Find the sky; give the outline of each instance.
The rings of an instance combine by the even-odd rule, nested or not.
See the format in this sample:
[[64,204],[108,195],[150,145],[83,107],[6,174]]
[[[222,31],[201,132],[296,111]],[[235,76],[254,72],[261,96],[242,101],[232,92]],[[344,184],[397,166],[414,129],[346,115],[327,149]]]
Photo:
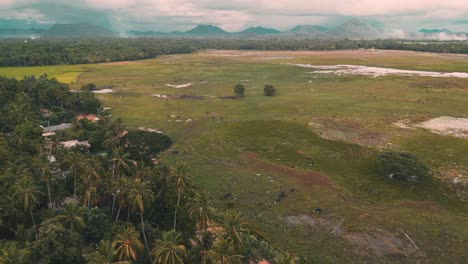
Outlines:
[[356,18],[381,24],[385,27],[393,30],[416,31],[422,28],[447,28],[453,31],[468,31],[468,0],[304,0],[185,0],[26,0],[0,0],[0,26],[34,27],[48,27],[56,23],[70,23],[87,22],[107,27],[117,32],[124,32],[130,30],[146,30],[167,32],[181,30],[187,30],[199,24],[211,24],[219,26],[228,31],[238,31],[251,26],[261,26],[275,28],[281,30],[286,30],[298,25],[320,25],[332,27],[352,18]]

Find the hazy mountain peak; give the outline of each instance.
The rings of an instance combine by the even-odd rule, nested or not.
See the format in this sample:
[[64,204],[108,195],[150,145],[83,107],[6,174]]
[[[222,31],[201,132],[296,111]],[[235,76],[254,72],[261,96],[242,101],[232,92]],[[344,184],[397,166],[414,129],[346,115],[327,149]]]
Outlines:
[[212,25],[199,25],[194,28],[190,30],[185,32],[186,34],[199,35],[214,35],[227,34],[227,32],[220,28],[220,27]]
[[111,31],[107,29],[93,24],[87,23],[74,23],[72,24],[55,24],[45,33],[45,37],[49,37],[72,38],[103,38],[116,37]]
[[426,34],[430,34],[445,33],[449,34],[453,33],[453,32],[445,28],[441,28],[443,29],[422,29],[418,31],[418,32]]
[[241,32],[240,33],[256,34],[260,35],[273,34],[277,34],[281,33],[281,32],[275,29],[258,26],[259,27],[252,27],[248,28]]

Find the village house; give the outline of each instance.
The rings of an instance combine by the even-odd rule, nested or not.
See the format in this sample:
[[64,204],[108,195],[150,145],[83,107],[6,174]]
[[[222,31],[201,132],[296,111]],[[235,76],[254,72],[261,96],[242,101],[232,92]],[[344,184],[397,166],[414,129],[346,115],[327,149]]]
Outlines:
[[65,141],[59,142],[59,146],[60,145],[65,148],[68,149],[76,147],[83,147],[87,149],[89,152],[89,149],[91,146],[88,141],[81,141],[83,142],[76,140],[71,140],[69,141]]
[[78,115],[75,119],[79,121],[85,119],[91,122],[95,122],[94,123],[99,121],[100,119],[100,118],[93,114],[86,115],[82,114]]
[[72,124],[68,123],[63,123],[59,125],[45,127],[41,126],[43,128],[43,132],[45,133],[48,132],[54,132],[68,129],[72,127]]

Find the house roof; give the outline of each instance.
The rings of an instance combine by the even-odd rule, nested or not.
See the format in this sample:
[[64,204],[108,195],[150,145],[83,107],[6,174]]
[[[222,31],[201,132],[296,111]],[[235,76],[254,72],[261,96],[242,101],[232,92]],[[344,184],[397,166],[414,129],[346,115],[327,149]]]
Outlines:
[[71,148],[79,146],[87,147],[87,148],[91,147],[91,146],[88,141],[85,141],[81,142],[77,140],[69,140],[71,141],[67,141],[59,142],[60,146],[61,145],[65,148]]
[[56,135],[56,133],[54,132],[46,132],[42,134],[43,137],[47,137]]
[[76,117],[77,120],[87,119],[87,120],[92,122],[96,122],[100,120],[100,118],[95,115],[91,114],[87,115],[81,114]]
[[63,123],[55,126],[43,127],[43,132],[53,132],[57,131],[64,130],[68,129],[72,127],[72,124],[67,123]]

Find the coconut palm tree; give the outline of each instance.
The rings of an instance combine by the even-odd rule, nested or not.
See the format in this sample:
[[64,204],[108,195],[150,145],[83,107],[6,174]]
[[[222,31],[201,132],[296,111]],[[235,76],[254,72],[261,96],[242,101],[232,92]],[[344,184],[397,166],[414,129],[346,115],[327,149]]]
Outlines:
[[63,104],[67,95],[68,95],[69,91],[66,85],[60,85],[56,91],[55,96],[58,102],[59,100],[61,109],[63,109]]
[[46,183],[49,202],[48,204],[49,208],[53,208],[53,204],[51,196],[51,191],[50,184],[52,180],[52,169],[49,161],[47,155],[42,154],[33,161],[34,165],[38,169],[40,176],[41,181],[45,182]]
[[207,200],[205,195],[197,194],[191,201],[188,205],[188,211],[191,217],[195,217],[196,224],[199,230],[203,231],[207,230],[210,225],[213,221],[214,215],[214,209],[209,206],[209,201]]
[[115,175],[121,176],[125,174],[126,173],[130,172],[130,167],[134,162],[134,161],[130,159],[130,154],[126,153],[123,149],[122,147],[116,147],[112,152],[112,157],[113,158],[108,161],[112,162],[112,174],[115,178]]
[[8,162],[3,172],[0,176],[0,180],[2,184],[1,188],[5,191],[16,185],[18,179],[21,179],[26,177],[30,177],[32,176],[31,171],[22,164],[19,162]]
[[116,222],[118,221],[122,207],[123,207],[127,204],[128,192],[130,188],[128,180],[126,177],[122,177],[116,180],[116,187],[115,196],[117,200],[118,205],[119,205],[115,221]]
[[152,192],[150,183],[146,181],[142,181],[140,178],[136,178],[133,183],[131,188],[129,191],[129,198],[132,202],[131,206],[134,211],[137,209],[139,210],[142,228],[142,232],[146,249],[150,260],[152,263],[152,260],[147,241],[145,232],[144,217],[143,219],[145,201],[151,200],[153,196],[153,192]]
[[39,197],[41,194],[40,187],[36,185],[31,177],[23,177],[18,183],[16,187],[16,191],[15,191],[13,196],[19,201],[23,204],[23,208],[25,211],[29,211],[32,221],[34,228],[36,227],[35,221],[33,213],[34,208],[39,205]]
[[88,254],[84,254],[83,257],[85,260],[87,264],[129,264],[132,262],[126,261],[116,261],[117,259],[117,251],[116,251],[114,243],[108,240],[103,240],[99,242],[100,243],[96,246],[96,250],[92,253]]
[[208,255],[213,264],[240,264],[242,256],[236,254],[236,250],[235,247],[232,242],[224,239],[218,239],[213,245],[212,249],[208,252]]
[[224,237],[227,241],[232,242],[236,249],[240,250],[243,245],[243,240],[241,236],[249,230],[247,228],[249,224],[242,218],[239,212],[235,211],[227,211],[222,215],[222,219],[220,224],[224,231]]
[[83,214],[83,208],[76,205],[70,204],[68,204],[64,209],[61,215],[56,216],[64,225],[64,226],[68,226],[69,229],[71,233],[77,231],[78,231],[85,226],[82,216]]
[[100,198],[98,193],[97,192],[97,187],[92,185],[93,184],[85,183],[79,186],[80,198],[82,202],[83,206],[85,206],[89,209],[92,205],[96,204],[99,200]]
[[188,251],[182,242],[181,235],[175,232],[175,230],[171,230],[162,234],[162,239],[156,241],[153,248],[154,248],[152,252],[155,258],[153,263],[158,264],[184,264],[186,259],[188,255]]
[[162,195],[164,191],[166,191],[169,185],[171,174],[170,169],[166,166],[159,166],[155,171],[154,175],[156,176],[156,182],[159,184],[160,188],[156,198],[157,199]]
[[114,120],[108,127],[108,130],[105,136],[105,140],[104,140],[103,144],[107,149],[112,151],[116,148],[121,145],[121,141],[124,135],[125,127],[121,118]]
[[69,170],[70,172],[70,176],[74,178],[74,184],[73,193],[76,198],[76,194],[77,180],[81,175],[84,171],[85,165],[86,165],[85,158],[81,153],[69,151],[63,148],[60,149],[60,154],[62,157],[60,167],[65,170]]
[[23,213],[23,210],[21,205],[18,201],[14,194],[14,192],[10,192],[10,193],[1,197],[0,198],[0,216],[5,217],[7,217],[3,219],[7,219],[8,223],[12,225],[19,222],[18,220],[20,219]]
[[96,204],[99,199],[97,192],[97,186],[102,182],[102,177],[100,173],[95,169],[100,167],[95,159],[88,160],[81,178],[83,191],[82,198],[84,204],[89,208],[91,207],[91,204]]
[[180,204],[181,196],[184,191],[192,186],[192,181],[189,172],[190,171],[188,167],[185,163],[181,162],[177,162],[171,169],[171,174],[175,181],[178,197],[174,215],[174,225],[173,229],[176,230],[178,208]]
[[119,234],[117,236],[114,243],[117,248],[116,249],[118,255],[118,259],[122,261],[123,260],[137,260],[137,251],[143,249],[144,245],[139,238],[139,234],[133,226],[129,226]]
[[190,259],[187,261],[190,263],[198,263],[205,264],[210,263],[209,261],[209,257],[208,253],[212,246],[215,236],[213,233],[209,232],[199,232],[195,237],[191,238],[191,243],[192,245],[191,250],[189,254]]

